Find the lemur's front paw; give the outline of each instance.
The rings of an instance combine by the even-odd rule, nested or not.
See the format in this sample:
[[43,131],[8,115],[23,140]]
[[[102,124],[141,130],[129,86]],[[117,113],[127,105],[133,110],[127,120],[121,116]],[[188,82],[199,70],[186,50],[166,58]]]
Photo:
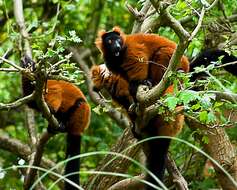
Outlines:
[[145,80],[141,83],[143,84],[147,86],[148,86],[149,89],[153,88],[152,87],[152,82],[149,80]]
[[60,121],[59,126],[60,127],[56,128],[56,129],[51,126],[47,126],[49,127],[47,129],[48,133],[54,134],[67,132],[66,131],[66,126],[62,123]]

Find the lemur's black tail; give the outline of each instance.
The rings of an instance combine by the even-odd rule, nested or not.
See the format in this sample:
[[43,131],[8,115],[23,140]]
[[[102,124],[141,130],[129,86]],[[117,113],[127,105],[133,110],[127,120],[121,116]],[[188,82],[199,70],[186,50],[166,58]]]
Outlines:
[[[81,136],[77,135],[68,134],[67,137],[67,146],[66,155],[66,159],[71,158],[80,154],[80,148],[81,140]],[[78,185],[80,184],[79,181],[79,176],[80,160],[81,159],[77,158],[67,162],[65,169],[65,175],[68,175],[67,179],[73,182]],[[77,190],[77,188],[70,184],[66,182],[65,183],[64,190]],[[73,174],[74,173],[76,174]],[[73,175],[70,175],[71,174]]]
[[[148,170],[152,173],[162,182],[163,182],[164,175],[166,167],[167,156],[169,147],[171,140],[162,138],[158,138],[156,139],[152,139],[144,143],[144,147],[143,149],[146,156],[146,166]],[[158,126],[163,124],[159,122],[156,122],[160,120],[156,117],[149,121],[148,125],[146,128],[146,132],[148,137],[152,137],[160,134],[157,133],[159,133],[157,127],[160,127]],[[149,182],[157,186],[159,186],[158,182],[154,179],[151,175],[147,174],[146,179]],[[154,188],[148,185],[147,184],[145,190],[154,190]]]
[[[150,151],[148,155],[147,156],[147,169],[151,171],[162,183],[163,181],[166,165],[167,155],[170,143],[170,139],[157,139],[155,140],[151,140],[148,144]],[[147,174],[146,180],[155,185],[159,186],[157,182],[152,176],[148,175]],[[147,185],[146,188],[146,190],[153,190],[155,189]]]

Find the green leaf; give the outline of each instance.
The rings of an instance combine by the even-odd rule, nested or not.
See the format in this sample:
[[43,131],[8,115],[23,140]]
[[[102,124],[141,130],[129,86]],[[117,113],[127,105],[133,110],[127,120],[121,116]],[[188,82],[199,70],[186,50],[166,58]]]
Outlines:
[[213,112],[209,112],[207,116],[207,123],[214,123],[216,121],[216,117],[214,113]]
[[59,53],[64,52],[65,48],[64,47],[60,47],[58,48],[57,49],[58,54]]
[[202,142],[206,144],[210,143],[209,142],[209,138],[208,137],[204,135],[202,138]]
[[96,114],[101,115],[101,106],[100,105],[96,106],[96,107],[92,109]]
[[200,121],[205,123],[207,121],[208,115],[207,111],[203,111],[199,113],[199,117]]
[[197,92],[189,90],[185,90],[187,91],[181,91],[179,95],[180,100],[185,104],[187,104],[194,100],[198,98]]
[[199,109],[200,107],[201,109],[201,107],[200,103],[198,103],[194,105],[190,108],[195,111]]
[[216,108],[221,106],[225,103],[221,102],[215,102],[214,104],[214,108]]
[[69,30],[69,35],[73,37],[74,36],[76,35],[76,31],[74,30],[70,31]]
[[175,109],[179,99],[175,97],[169,97],[164,101],[166,102],[169,109],[170,110],[174,110]]
[[48,50],[46,54],[47,57],[53,57],[55,54],[55,52],[51,49],[48,48]]

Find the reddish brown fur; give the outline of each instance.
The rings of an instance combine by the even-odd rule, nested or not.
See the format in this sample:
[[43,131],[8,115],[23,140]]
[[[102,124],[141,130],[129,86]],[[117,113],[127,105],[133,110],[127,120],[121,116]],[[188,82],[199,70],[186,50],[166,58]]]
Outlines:
[[57,81],[58,80],[48,80],[47,83],[47,87],[46,92],[44,95],[45,100],[51,109],[56,113],[58,112],[63,113],[67,113],[68,110],[75,105],[76,101],[80,98],[81,98],[86,102],[83,102],[80,106],[76,108],[72,114],[66,129],[70,134],[77,135],[81,135],[88,126],[90,122],[90,107],[88,103],[87,104],[86,99],[84,95],[79,88],[72,84],[61,80]]
[[[104,64],[102,65],[96,65],[92,66],[91,71],[91,77],[95,88],[96,88],[99,90],[103,88],[105,88],[111,95],[118,103],[123,104],[121,101],[118,101],[122,98],[127,99],[127,102],[124,102],[124,104],[130,103],[130,105],[133,101],[133,99],[129,92],[129,86],[128,82],[119,75],[112,74],[106,67]],[[126,108],[128,108],[128,106],[126,105],[122,105]]]
[[[128,85],[130,92],[135,94],[130,87],[134,84],[136,85],[146,80],[150,80],[153,85],[158,84],[162,78],[169,64],[169,62],[176,48],[176,44],[168,39],[154,34],[136,34],[126,35],[121,32],[120,28],[117,27],[113,29],[114,33],[107,33],[111,35],[116,42],[119,43],[119,46],[108,46],[106,39],[102,43],[102,38],[105,33],[99,36],[96,41],[96,45],[103,54],[106,64],[111,71],[122,75],[127,80],[128,84],[131,82],[131,86]],[[146,142],[143,150],[147,157],[147,168],[157,176],[161,180],[163,180],[166,158],[167,152],[169,147],[170,141],[169,139],[156,139],[158,140]],[[177,114],[172,122],[165,121],[164,116],[158,115],[151,119],[146,127],[142,130],[149,136],[175,136],[181,131],[184,123],[184,115],[181,114]],[[177,69],[181,69],[185,72],[189,72],[189,60],[183,55],[178,65]],[[169,86],[164,93],[173,93],[173,85]],[[123,43],[115,39],[117,38],[116,33],[119,33]],[[147,176],[147,180],[152,183],[155,181]],[[174,111],[178,111],[183,108],[181,106]],[[117,55],[112,53],[115,51],[119,51]],[[141,130],[144,126],[139,126]],[[114,48],[120,48],[117,50]],[[147,187],[146,189],[152,189]]]
[[[143,33],[127,35],[124,34],[119,27],[114,27],[112,31],[119,33],[123,41],[124,46],[126,46],[126,51],[125,56],[121,68],[127,73],[128,81],[132,81],[136,80],[141,81],[150,78],[155,85],[162,79],[163,75],[176,48],[176,43],[164,37],[154,34],[143,34]],[[175,122],[167,123],[161,118],[157,118],[156,122],[160,127],[163,122],[164,125],[158,129],[157,134],[164,135],[173,136],[177,134],[181,131],[184,121],[184,117],[182,114],[178,114],[175,119]],[[177,69],[181,69],[185,72],[189,72],[189,62],[186,56],[182,56],[182,57]],[[106,53],[102,41],[102,37],[106,32],[103,31],[103,33],[99,33],[96,43],[97,48],[102,52],[105,58]],[[173,85],[170,85],[163,94],[169,93],[173,93]]]
[[115,93],[117,97],[124,96],[130,96],[129,90],[129,86],[127,81],[118,75],[113,74],[105,67],[101,65],[94,65],[91,69],[92,79],[94,84],[96,88],[100,89],[105,88],[108,90],[111,90],[115,84],[117,85],[115,91]]
[[[120,27],[116,27],[112,30],[120,33],[125,47],[127,47],[125,56],[123,62],[122,67],[126,73],[129,81],[139,80],[143,80],[147,79],[149,72],[149,65],[151,62],[151,72],[149,77],[152,78],[155,83],[158,83],[161,79],[169,63],[169,61],[176,48],[176,43],[164,37],[154,34],[143,34],[143,33],[127,35],[123,34],[119,28]],[[182,69],[183,71],[188,72],[189,70],[189,62],[187,57],[183,56],[179,65],[178,64],[178,69]],[[102,32],[104,33],[99,33],[99,35],[95,42],[98,49],[102,52],[104,56],[106,55],[101,38],[106,33]]]
[[[91,70],[92,80],[94,85],[97,89],[101,89],[104,88],[109,91],[111,95],[115,100],[124,96],[126,96],[130,98],[128,99],[133,99],[129,92],[129,86],[127,81],[119,76],[119,75],[112,74],[112,73],[108,71],[104,64],[102,65],[96,65],[91,68]],[[172,136],[176,136],[182,129],[184,121],[184,117],[182,114],[178,114],[175,118],[174,121],[169,122],[162,120],[164,119],[160,116],[159,115],[155,121],[157,123],[153,124],[156,126],[160,126],[157,130],[157,134],[162,135]],[[166,89],[166,90],[164,94],[171,93],[173,93],[173,84]],[[119,84],[116,87],[115,92],[115,94],[111,94],[110,90],[112,89],[115,83]],[[183,107],[180,106],[176,108],[176,112],[177,111]]]

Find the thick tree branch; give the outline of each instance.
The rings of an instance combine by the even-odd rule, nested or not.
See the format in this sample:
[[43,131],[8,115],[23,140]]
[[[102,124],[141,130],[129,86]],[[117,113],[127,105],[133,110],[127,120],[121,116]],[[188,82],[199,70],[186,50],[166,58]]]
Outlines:
[[30,95],[29,95],[17,100],[14,102],[6,104],[2,103],[0,103],[0,110],[5,110],[14,109],[27,103],[33,100],[34,98],[34,93]]
[[[186,121],[188,125],[191,129],[196,129],[201,130],[201,135],[196,134],[197,137],[203,145],[209,155],[217,161],[228,173],[229,174],[225,174],[218,166],[214,164],[214,168],[215,168],[218,180],[224,190],[229,190],[236,189],[237,187],[237,173],[236,169],[237,165],[237,158],[235,150],[232,144],[231,143],[229,138],[224,129],[218,126],[213,128],[207,127],[208,126],[202,124],[195,119],[187,115],[186,116]],[[202,138],[204,134],[207,138],[208,136],[208,143],[202,143]],[[233,176],[231,180],[229,177],[229,175]]]
[[[136,143],[137,141],[133,136],[132,131],[128,128],[126,128],[121,136],[117,141],[115,145],[113,145],[110,151],[113,152],[117,152],[128,156],[132,158],[135,158],[138,154],[140,152],[141,146],[139,145],[136,146],[128,149],[128,147]],[[120,157],[117,157],[115,160],[113,155],[107,155],[97,166],[96,171],[106,171],[122,173],[126,173],[127,170],[131,163],[128,159]],[[90,187],[92,187],[96,184],[97,188],[100,189],[107,189],[112,185],[121,180],[121,177],[113,176],[107,177],[109,176],[98,175],[94,175],[89,178],[88,183],[83,187],[86,189],[90,189]]]
[[[146,180],[145,175],[142,174],[142,175],[134,177],[135,178],[121,180],[110,187],[109,190],[121,190],[119,189],[128,190],[138,190],[136,189],[142,190],[145,188],[143,183],[139,180]],[[168,172],[172,178],[172,179],[178,190],[188,190],[188,185],[186,181],[181,174],[178,169],[173,159],[168,154],[167,164],[167,168]]]
[[144,184],[139,181],[140,180],[145,180],[145,175],[141,175],[130,179],[126,179],[122,180],[111,186],[108,190],[136,190],[140,189],[138,190],[143,190],[144,188]]
[[[38,106],[42,111],[44,117],[49,121],[49,125],[53,128],[58,128],[58,125],[59,126],[57,121],[51,113],[46,103],[43,99],[43,96],[42,96],[46,78],[43,72],[38,70],[38,72],[36,76],[36,88],[34,93],[34,97]],[[14,13],[16,20],[17,23],[19,27],[21,35],[23,39],[24,54],[30,58],[31,60],[32,58],[32,52],[29,40],[28,41],[29,36],[28,32],[27,32],[24,20],[23,8],[23,4],[22,0],[14,0]],[[49,139],[49,138],[54,135],[48,135],[50,134],[47,133],[43,134],[40,140],[37,144],[37,147],[34,148],[36,151],[32,157],[33,158],[29,161],[35,165],[33,166],[38,166],[40,163],[42,157],[43,151],[44,146]],[[35,176],[37,171],[30,168],[27,173],[25,179],[24,184],[24,188],[28,190],[30,186],[34,181]],[[24,71],[19,69],[21,68],[17,66],[16,68],[22,72]],[[33,129],[28,129],[29,133]],[[8,63],[10,64],[14,67],[15,65]],[[30,136],[32,135],[34,134],[30,134]],[[41,67],[38,68],[41,69]]]
[[[26,121],[28,132],[29,137],[30,141],[30,145],[32,152],[35,152],[36,147],[38,140],[37,135],[37,131],[35,127],[36,126],[34,116],[35,116],[34,114],[34,110],[31,109],[27,106],[25,106],[24,109],[26,113]],[[29,160],[33,162],[33,157]],[[30,155],[33,156],[33,154]],[[32,165],[32,163],[29,164]]]
[[[165,16],[166,15],[164,19],[168,19],[170,21],[169,24],[170,27],[175,28],[175,32],[180,34],[179,35],[180,41],[175,51],[172,56],[167,69],[162,79],[159,83],[159,84],[154,87],[150,90],[144,93],[143,88],[144,90],[144,87],[138,88],[137,98],[139,102],[143,105],[148,106],[154,103],[169,85],[167,81],[168,81],[170,73],[170,72],[175,71],[179,62],[179,61],[184,53],[185,50],[188,46],[191,41],[198,31],[200,29],[203,18],[204,17],[205,9],[203,8],[197,25],[191,35],[187,34],[186,32],[177,20],[174,19],[166,9],[165,12]],[[155,6],[154,3],[153,1],[153,5]]]
[[26,29],[24,18],[23,9],[23,5],[22,0],[14,0],[14,14],[15,18],[20,30],[21,36],[23,37],[24,41],[24,51],[28,57],[32,58],[32,53],[30,44],[28,40],[29,36],[29,35]]
[[206,93],[215,94],[216,96],[216,100],[227,100],[233,103],[236,103],[237,101],[237,94],[229,92],[212,91],[211,91],[199,91],[199,93]]

